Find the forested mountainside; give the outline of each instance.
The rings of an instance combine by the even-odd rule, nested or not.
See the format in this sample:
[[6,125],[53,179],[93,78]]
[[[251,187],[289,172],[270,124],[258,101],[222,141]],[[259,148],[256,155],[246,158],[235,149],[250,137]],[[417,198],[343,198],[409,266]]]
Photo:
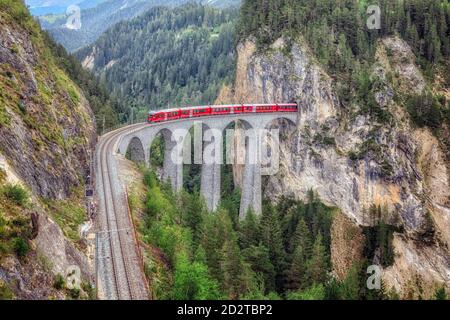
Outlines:
[[47,45],[53,53],[58,64],[66,73],[70,75],[73,80],[80,88],[89,102],[91,110],[93,111],[97,126],[97,130],[100,134],[104,130],[114,127],[127,121],[129,116],[128,109],[121,105],[117,98],[109,93],[104,83],[99,81],[90,71],[86,70],[74,55],[67,53],[66,49],[61,44],[57,44],[47,32],[43,31],[43,35]]
[[[266,179],[265,196],[274,202],[297,201],[310,202],[311,189],[324,204],[338,209],[331,222],[330,242],[321,241],[325,247],[329,246],[328,275],[304,289],[301,282],[293,286],[298,298],[324,292],[316,287],[323,284],[326,293],[339,298],[368,298],[365,284],[367,263],[382,266],[383,289],[377,293],[396,292],[394,296],[406,299],[430,298],[449,290],[450,244],[449,132],[449,5],[447,1],[381,1],[381,30],[369,30],[366,26],[368,2],[355,0],[343,1],[243,1],[238,29],[237,64],[234,84],[222,90],[216,103],[248,101],[268,102],[297,100],[299,105],[299,121],[296,126],[284,124],[292,131],[281,144],[280,173]],[[309,263],[301,262],[301,254],[291,254],[285,243],[285,252],[288,260],[286,270],[293,267],[301,277],[311,278],[308,274]],[[317,228],[300,211],[284,206],[275,212],[279,221],[302,216],[311,235]],[[301,240],[297,242],[299,252],[309,252],[310,245]],[[321,264],[318,257],[312,263]]]
[[157,7],[129,22],[121,22],[107,31],[91,46],[77,52],[77,56],[86,68],[90,69],[105,83],[113,94],[119,96],[122,104],[135,109],[134,113],[140,119],[144,118],[149,109],[157,109],[180,105],[195,105],[214,101],[221,86],[231,80],[234,74],[235,59],[234,50],[234,25],[238,11],[234,9],[217,9],[192,3],[176,8]]
[[[358,0],[335,1],[321,0],[316,2],[288,0],[260,1],[244,1],[238,28],[238,37],[242,40],[251,35],[256,37],[257,44],[260,48],[267,47],[281,36],[287,36],[288,41],[298,35],[302,34],[318,60],[333,78],[340,80],[337,84],[337,90],[341,103],[347,107],[357,102],[364,105],[361,111],[370,113],[372,117],[384,120],[388,115],[374,106],[375,101],[370,93],[377,85],[375,77],[370,77],[370,69],[375,61],[378,39],[394,35],[398,35],[409,44],[428,82],[420,96],[414,95],[411,91],[409,96],[396,94],[394,98],[408,104],[412,119],[422,126],[426,125],[434,129],[438,128],[449,119],[446,97],[435,93],[440,92],[446,94],[448,99],[448,89],[450,85],[449,61],[450,49],[450,3],[440,0],[380,1],[380,9],[381,25],[379,30],[367,28],[366,23],[369,16],[366,12],[369,2]],[[390,78],[396,75],[388,74]]]
[[[84,183],[89,167],[90,155],[96,140],[95,120],[90,105],[94,106],[98,112],[108,107],[108,97],[95,94],[100,90],[93,77],[84,72],[78,62],[53,43],[30,15],[22,1],[12,0],[0,0],[0,298],[45,299],[81,298],[93,294],[90,285],[93,279],[86,253],[86,242],[79,236],[79,227],[85,220]],[[70,265],[79,265],[82,274],[83,286],[82,291],[66,289],[63,276]],[[110,109],[108,113],[115,113]]]
[[[98,6],[81,11],[81,29],[77,30],[68,29],[66,26],[67,18],[66,14],[43,16],[39,18],[43,28],[48,30],[57,42],[62,44],[68,51],[72,52],[85,46],[92,44],[106,30],[118,22],[131,19],[149,10],[150,8],[163,5],[166,6],[175,6],[190,2],[190,0],[108,0],[99,4]],[[241,0],[205,0],[203,1],[192,1],[194,2],[203,3],[218,7],[238,6]]]

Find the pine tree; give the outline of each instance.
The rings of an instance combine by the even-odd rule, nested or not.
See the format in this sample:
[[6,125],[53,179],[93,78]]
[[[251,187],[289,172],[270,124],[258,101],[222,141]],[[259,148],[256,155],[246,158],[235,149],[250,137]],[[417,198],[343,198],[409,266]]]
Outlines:
[[341,299],[348,300],[358,300],[359,298],[360,280],[359,282],[360,264],[358,263],[354,263],[347,274],[345,279],[340,286],[340,295]]
[[270,259],[269,251],[263,244],[258,246],[251,246],[243,250],[242,254],[245,259],[250,265],[253,272],[261,277],[265,288],[268,292],[275,290],[276,273],[273,265]]
[[207,215],[207,210],[206,205],[201,197],[198,192],[191,195],[187,194],[187,203],[185,209],[181,208],[179,209],[185,212],[185,219],[184,224],[192,230],[194,244],[198,243],[200,239],[200,232],[203,216]]
[[260,231],[258,217],[254,214],[253,210],[249,210],[244,220],[240,223],[239,230],[239,244],[242,249],[247,248],[251,246],[257,246],[260,241]]
[[328,267],[328,262],[325,248],[322,242],[322,236],[320,232],[317,236],[313,246],[312,253],[311,257],[307,263],[306,277],[309,284],[316,283],[324,283],[327,277]]
[[261,223],[261,238],[262,244],[266,246],[269,250],[271,260],[274,264],[279,265],[280,261],[284,255],[284,251],[283,246],[281,229],[278,215],[272,206],[268,205],[268,209],[263,212]]
[[223,252],[221,250],[225,242],[230,241],[234,233],[228,212],[224,210],[219,210],[219,212],[206,215],[202,223],[200,244],[204,248],[207,264],[212,275],[216,279],[221,283],[223,282],[223,277],[221,267],[222,256]]
[[448,298],[445,288],[446,287],[441,287],[437,289],[434,296],[435,300],[447,300]]
[[342,71],[343,72],[348,73],[351,63],[351,61],[353,57],[351,50],[348,46],[347,39],[346,35],[342,32],[339,37],[338,48],[338,58],[339,56],[338,70]]
[[304,248],[299,244],[295,249],[293,254],[292,261],[290,268],[287,275],[287,289],[292,290],[306,289],[306,284],[310,282],[305,279],[307,263],[307,255]]
[[305,278],[306,264],[311,254],[311,235],[303,217],[302,216],[299,220],[295,231],[289,242],[289,251],[292,252],[292,260],[290,268],[287,272],[287,287],[292,290],[303,289],[305,288]]
[[[439,10],[439,18],[438,22],[439,30],[439,38],[442,42],[442,54],[447,58],[450,54],[450,40],[448,34],[448,26],[444,7],[442,5]],[[450,19],[450,14],[449,17]]]
[[281,288],[282,284],[282,275],[286,264],[285,261],[285,256],[286,256],[283,245],[283,241],[279,217],[279,216],[272,205],[266,203],[261,220],[261,242],[264,246],[268,248],[269,252],[269,256],[271,261],[275,268],[277,275],[277,288]]
[[249,290],[252,280],[253,275],[248,265],[243,260],[236,239],[228,239],[224,244],[222,249],[220,266],[221,264],[221,270],[223,277],[222,287],[230,299],[237,299]]
[[301,217],[298,222],[297,226],[289,244],[289,250],[293,253],[298,246],[301,246],[303,251],[306,256],[310,256],[309,255],[311,248],[311,235],[303,217]]

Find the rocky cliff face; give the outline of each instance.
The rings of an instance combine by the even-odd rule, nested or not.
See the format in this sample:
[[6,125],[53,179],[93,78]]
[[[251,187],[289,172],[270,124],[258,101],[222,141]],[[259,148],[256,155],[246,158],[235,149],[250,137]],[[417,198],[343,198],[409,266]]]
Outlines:
[[24,30],[1,21],[0,38],[0,58],[2,87],[1,100],[2,123],[0,129],[0,145],[2,154],[7,157],[15,171],[30,187],[35,194],[40,196],[61,199],[69,196],[72,188],[80,184],[80,173],[87,168],[87,153],[95,133],[92,119],[93,115],[85,98],[79,90],[62,71],[44,57],[48,52],[34,44],[29,34]]
[[[278,174],[269,178],[265,196],[275,199],[283,193],[305,201],[308,189],[313,189],[326,204],[338,207],[356,226],[369,226],[373,221],[367,213],[370,206],[375,204],[385,207],[389,213],[387,221],[404,229],[403,234],[395,234],[396,257],[394,265],[384,270],[384,280],[403,294],[411,280],[419,273],[430,295],[437,283],[450,286],[450,262],[448,245],[450,241],[450,199],[449,176],[445,160],[438,141],[428,130],[413,128],[403,107],[396,104],[393,98],[395,91],[410,90],[422,91],[426,81],[415,63],[414,56],[406,43],[395,37],[380,41],[372,71],[381,83],[374,97],[378,105],[394,115],[393,125],[375,123],[363,115],[351,117],[349,111],[341,106],[334,89],[333,81],[315,60],[305,43],[299,38],[289,49],[280,38],[266,52],[258,52],[254,41],[250,39],[238,46],[238,61],[235,85],[222,90],[217,102],[280,102],[297,101],[300,107],[298,121],[293,133],[280,146],[281,153],[280,170]],[[335,271],[339,271],[349,263],[344,259],[334,259]],[[394,80],[386,80],[394,73]]]
[[[0,285],[6,283],[18,298],[33,298],[64,297],[52,288],[54,275],[64,273],[68,266],[75,264],[81,267],[86,282],[92,279],[85,255],[74,244],[67,240],[59,225],[50,218],[53,214],[61,214],[62,208],[52,209],[47,205],[49,201],[70,200],[74,206],[83,207],[82,199],[79,195],[84,183],[85,175],[89,167],[89,152],[95,140],[95,130],[92,112],[82,92],[58,66],[54,57],[46,45],[39,28],[28,14],[23,4],[19,2],[5,2],[0,13],[0,152],[1,190],[14,185],[19,185],[28,192],[27,199],[18,203],[14,196],[8,196],[2,191],[0,206],[1,233],[0,237],[5,245],[0,252]],[[13,247],[17,252],[16,237],[21,237],[30,249],[27,255],[18,259],[12,252]],[[21,233],[15,235],[17,221],[21,221]],[[31,215],[35,216],[32,224]]]

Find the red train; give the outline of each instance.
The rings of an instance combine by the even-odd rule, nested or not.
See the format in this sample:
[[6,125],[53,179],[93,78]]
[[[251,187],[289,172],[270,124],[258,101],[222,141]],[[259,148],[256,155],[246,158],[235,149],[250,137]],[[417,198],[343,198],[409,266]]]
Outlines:
[[287,104],[263,104],[241,105],[228,105],[206,106],[192,107],[177,109],[173,109],[157,111],[151,111],[148,116],[148,123],[155,123],[168,121],[187,118],[194,118],[207,116],[224,115],[247,113],[263,113],[286,112],[297,112],[298,108],[297,103],[289,103]]

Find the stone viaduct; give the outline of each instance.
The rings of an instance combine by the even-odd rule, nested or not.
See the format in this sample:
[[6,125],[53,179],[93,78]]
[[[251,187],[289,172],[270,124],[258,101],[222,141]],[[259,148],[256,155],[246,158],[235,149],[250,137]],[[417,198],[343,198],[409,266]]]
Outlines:
[[[150,151],[152,143],[157,136],[161,134],[164,138],[165,148],[163,171],[163,180],[170,181],[175,191],[183,188],[183,164],[189,163],[191,156],[191,135],[186,133],[190,131],[194,136],[201,134],[202,138],[193,140],[202,143],[200,147],[201,155],[194,155],[194,162],[201,165],[201,194],[204,198],[209,210],[214,211],[219,206],[221,191],[221,166],[224,161],[223,156],[223,141],[226,129],[232,124],[238,121],[240,125],[252,132],[263,129],[276,128],[277,120],[284,119],[296,125],[298,114],[278,112],[263,114],[235,114],[184,119],[154,124],[150,124],[146,127],[133,130],[123,135],[118,143],[118,152],[124,156],[128,154],[131,160],[138,162],[145,162],[149,167],[150,163]],[[241,219],[251,207],[256,214],[260,214],[262,205],[261,188],[261,164],[259,160],[251,161],[251,157],[257,153],[260,140],[256,135],[245,136],[245,159],[242,182],[240,213]],[[190,129],[202,127],[202,130]],[[205,161],[212,158],[216,161]]]

